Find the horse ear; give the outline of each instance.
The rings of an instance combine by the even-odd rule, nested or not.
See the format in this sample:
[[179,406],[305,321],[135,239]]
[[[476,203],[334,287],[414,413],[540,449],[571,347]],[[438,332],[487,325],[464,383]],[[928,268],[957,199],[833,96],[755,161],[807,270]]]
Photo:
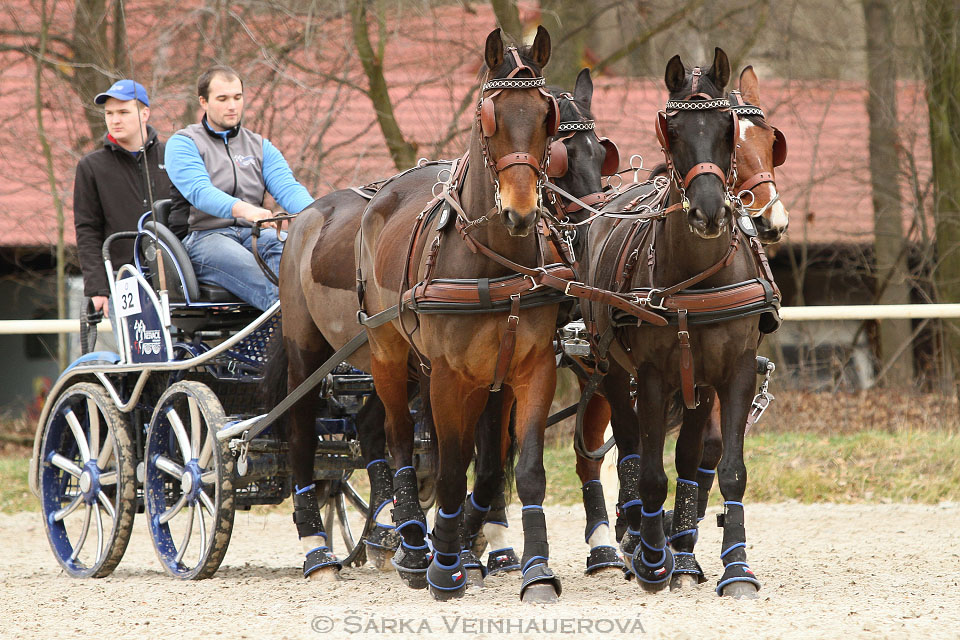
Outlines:
[[667,88],[670,93],[675,93],[679,92],[683,89],[686,75],[686,71],[679,55],[675,55],[668,61],[665,73],[665,83]]
[[740,74],[739,83],[739,89],[745,101],[756,106],[760,106],[758,79],[756,74],[752,66],[746,66]]
[[576,80],[574,92],[575,98],[582,103],[589,109],[591,106],[593,90],[593,85],[590,70],[589,68],[584,68],[579,73]]
[[708,75],[712,77],[715,85],[719,91],[723,92],[729,81],[731,74],[730,64],[727,56],[721,48],[716,47],[713,65]]
[[492,31],[487,37],[485,47],[485,61],[489,70],[495,70],[503,63],[504,57],[504,49],[501,34],[501,30],[498,28]]
[[551,50],[551,40],[548,31],[542,26],[538,26],[537,33],[530,49],[530,54],[534,62],[542,69],[546,66],[550,58]]

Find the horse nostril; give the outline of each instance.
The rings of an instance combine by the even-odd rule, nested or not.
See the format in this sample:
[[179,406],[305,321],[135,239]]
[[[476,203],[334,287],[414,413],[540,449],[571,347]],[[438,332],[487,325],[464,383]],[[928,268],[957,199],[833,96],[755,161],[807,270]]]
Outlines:
[[707,222],[706,216],[700,208],[695,207],[690,210],[689,214],[690,222],[693,224],[697,224],[701,226],[705,226]]
[[505,208],[503,211],[505,222],[508,227],[516,227],[522,223],[522,218],[516,211],[511,208]]

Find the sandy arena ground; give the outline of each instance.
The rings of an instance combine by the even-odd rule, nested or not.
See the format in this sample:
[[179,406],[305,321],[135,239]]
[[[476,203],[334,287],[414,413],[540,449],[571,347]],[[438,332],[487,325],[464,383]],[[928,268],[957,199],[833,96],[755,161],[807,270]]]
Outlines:
[[[960,506],[756,504],[747,507],[748,557],[763,586],[757,601],[734,601],[717,597],[713,590],[720,572],[720,528],[702,526],[697,555],[710,581],[690,592],[648,594],[618,576],[584,577],[583,510],[579,507],[547,507],[553,569],[563,579],[563,596],[557,605],[522,605],[517,574],[487,580],[487,588],[470,590],[459,602],[435,603],[426,591],[410,591],[395,575],[381,574],[369,566],[343,571],[344,580],[334,586],[308,583],[299,576],[300,549],[289,515],[238,513],[227,557],[214,579],[186,583],[166,576],[157,562],[142,515],[137,517],[130,546],[113,576],[98,580],[76,580],[63,574],[50,551],[38,512],[0,516],[0,540],[7,557],[0,570],[0,636],[31,638],[92,638],[191,637],[269,638],[410,637],[414,632],[482,638],[553,636],[684,638],[877,638],[957,638],[960,628]],[[510,531],[519,544],[521,533],[516,524]],[[712,508],[703,525],[715,523]]]

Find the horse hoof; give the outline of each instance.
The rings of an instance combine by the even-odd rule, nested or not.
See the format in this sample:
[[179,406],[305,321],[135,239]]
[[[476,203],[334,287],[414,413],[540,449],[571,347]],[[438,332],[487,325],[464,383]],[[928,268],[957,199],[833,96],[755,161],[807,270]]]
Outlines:
[[478,568],[471,568],[466,570],[467,578],[467,588],[484,588],[484,578],[483,571]]
[[376,569],[382,572],[392,572],[394,569],[391,562],[396,551],[371,546],[367,546],[367,557]]
[[478,558],[482,557],[483,553],[486,549],[488,545],[488,542],[482,530],[481,530],[474,539],[469,550]]
[[342,580],[338,568],[333,566],[318,569],[310,573],[306,578],[308,580],[315,583],[319,583],[334,584]]
[[438,601],[448,601],[460,598],[464,596],[466,589],[462,588],[454,590],[440,590],[430,585],[429,590],[433,598]]
[[527,587],[522,594],[521,599],[523,603],[530,604],[548,604],[557,602],[559,597],[553,585],[549,583],[536,583]]
[[587,575],[601,579],[606,579],[609,577],[614,577],[618,580],[623,579],[624,573],[624,569],[623,564],[619,566],[607,566],[601,567],[585,572],[585,575]]
[[670,584],[670,591],[688,591],[698,585],[699,581],[695,575],[687,574],[677,574],[672,577]]
[[427,585],[426,572],[431,559],[428,548],[426,544],[421,547],[408,547],[402,544],[392,558],[391,563],[405,584],[412,589],[425,589]]
[[731,597],[734,599],[758,599],[758,590],[756,586],[749,582],[734,582],[723,587],[721,595],[724,597]]

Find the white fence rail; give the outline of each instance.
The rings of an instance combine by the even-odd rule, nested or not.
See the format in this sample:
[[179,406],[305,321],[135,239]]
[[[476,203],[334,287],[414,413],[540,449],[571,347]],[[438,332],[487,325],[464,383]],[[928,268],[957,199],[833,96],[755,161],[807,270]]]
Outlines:
[[[783,307],[780,312],[783,321],[812,321],[886,319],[951,318],[960,318],[960,304],[910,304],[906,305],[868,305]],[[60,320],[8,320],[0,321],[0,335],[79,333],[79,321],[72,319]],[[101,322],[97,327],[98,331],[113,331],[109,322]]]

